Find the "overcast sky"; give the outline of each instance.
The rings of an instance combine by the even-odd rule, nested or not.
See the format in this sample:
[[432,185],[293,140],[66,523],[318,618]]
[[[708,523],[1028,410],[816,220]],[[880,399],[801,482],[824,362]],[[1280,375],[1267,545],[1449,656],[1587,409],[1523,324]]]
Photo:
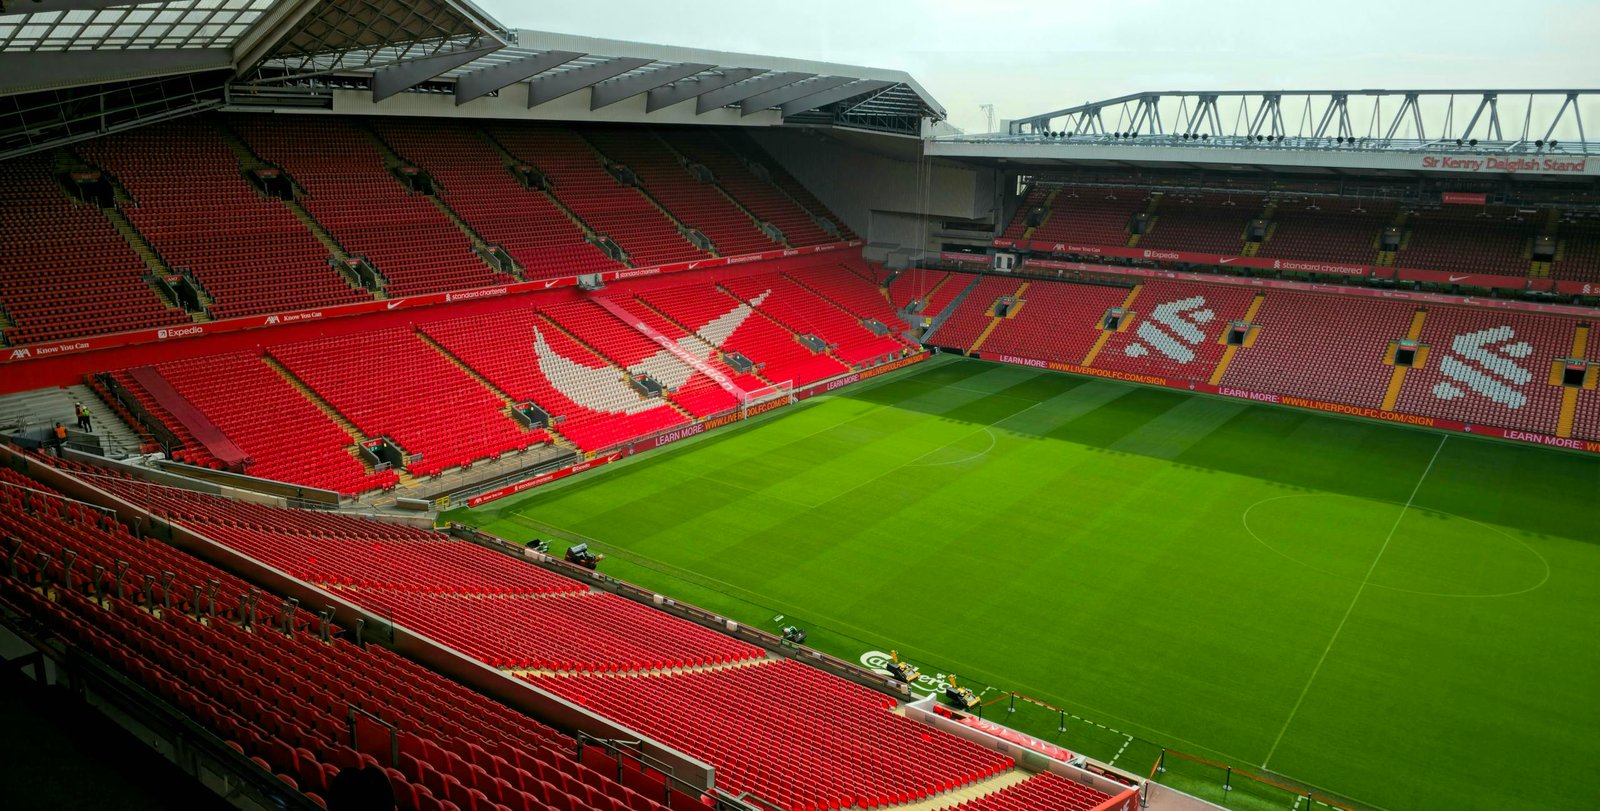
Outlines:
[[948,110],[952,123],[972,133],[986,129],[980,104],[994,103],[997,119],[1015,118],[1142,90],[1197,89],[1595,87],[1600,76],[1600,3],[1595,0],[1522,0],[1513,3],[1472,0],[1114,0],[1107,2],[996,0],[743,0],[596,0],[574,3],[537,3],[526,0],[476,0],[480,6],[511,27],[900,69],[911,73]]

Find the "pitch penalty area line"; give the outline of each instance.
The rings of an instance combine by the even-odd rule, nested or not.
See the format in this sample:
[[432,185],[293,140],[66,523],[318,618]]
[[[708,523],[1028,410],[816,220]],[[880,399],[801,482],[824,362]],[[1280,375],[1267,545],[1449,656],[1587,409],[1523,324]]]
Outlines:
[[1261,766],[1265,770],[1279,747],[1310,689],[1347,622],[1404,518],[1406,513],[1411,507],[1425,480],[1430,473],[1449,437],[1445,435],[1441,440],[1388,533],[1330,639],[1321,654],[1311,674],[1303,688]]

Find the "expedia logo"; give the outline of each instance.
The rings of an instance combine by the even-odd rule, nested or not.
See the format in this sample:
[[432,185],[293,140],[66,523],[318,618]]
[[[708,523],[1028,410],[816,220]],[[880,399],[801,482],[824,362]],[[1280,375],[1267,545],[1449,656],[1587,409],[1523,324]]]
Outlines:
[[1168,251],[1164,251],[1144,250],[1143,257],[1149,259],[1155,259],[1176,260],[1180,258],[1179,253]]
[[205,330],[202,325],[197,325],[190,327],[182,328],[162,329],[158,330],[158,340],[163,340],[186,337],[203,334]]

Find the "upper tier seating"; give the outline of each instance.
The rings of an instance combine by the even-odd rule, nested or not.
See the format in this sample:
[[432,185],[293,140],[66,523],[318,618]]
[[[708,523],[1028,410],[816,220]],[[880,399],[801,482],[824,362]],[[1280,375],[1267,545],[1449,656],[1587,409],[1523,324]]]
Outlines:
[[1257,251],[1257,256],[1266,257],[1372,265],[1377,264],[1378,240],[1385,227],[1394,219],[1395,204],[1378,201],[1351,201],[1334,198],[1308,198],[1304,200],[1280,200],[1272,213],[1268,237]]
[[1152,229],[1140,237],[1138,247],[1234,255],[1241,254],[1247,225],[1260,212],[1260,198],[1253,195],[1212,195],[1170,191],[1163,196],[1157,207]]
[[711,184],[698,181],[670,150],[650,132],[633,129],[591,131],[588,138],[607,157],[628,167],[642,181],[644,189],[681,222],[704,233],[711,240],[720,256],[729,256],[762,252],[783,246],[769,239],[750,218]]
[[254,115],[229,119],[259,156],[286,169],[309,196],[299,201],[349,254],[364,257],[387,279],[386,290],[393,298],[450,289],[490,286],[514,281],[511,276],[493,270],[473,252],[470,241],[425,195],[409,192],[385,165],[384,156],[355,123],[343,118],[295,116],[290,121],[281,117]]
[[1552,267],[1552,276],[1559,279],[1592,282],[1600,282],[1600,219],[1591,214],[1588,218],[1580,220],[1571,214],[1559,224],[1557,258]]
[[1027,221],[1029,216],[1032,212],[1045,206],[1050,190],[1035,185],[1029,187],[1023,201],[1016,210],[1013,217],[1003,234],[1006,239],[1021,239],[1029,227]]
[[531,401],[543,409],[556,421],[553,428],[584,451],[596,451],[684,423],[685,417],[663,402],[644,399],[624,378],[623,373],[530,310],[521,307],[496,314],[491,320],[470,317],[424,322],[419,328],[504,392],[519,401]]
[[[898,318],[896,308],[884,294],[882,288],[872,279],[870,270],[862,261],[843,262],[838,266],[815,266],[785,272],[788,277],[860,318],[877,320],[892,330],[898,330],[904,323]],[[840,268],[851,272],[841,274]]]
[[983,353],[1002,353],[1075,365],[1080,363],[1100,334],[1099,327],[1107,310],[1119,306],[1128,294],[1128,288],[1033,281],[1023,295],[1024,305],[1015,317],[1002,320],[980,348]]
[[[763,165],[767,167],[774,183],[808,212],[831,221],[840,233],[838,239],[846,241],[858,239],[858,235],[850,229],[848,225],[817,198],[813,195],[811,191],[774,161],[770,160],[762,160]],[[754,151],[760,152],[758,146]]]
[[1531,241],[1538,231],[1537,217],[1525,218],[1511,210],[1464,206],[1445,206],[1412,212],[1404,224],[1407,232],[1393,264],[1399,267],[1522,276],[1528,273]]
[[1016,784],[978,799],[963,802],[953,807],[950,811],[1088,811],[1109,800],[1111,795],[1048,772],[1042,772]]
[[50,160],[42,155],[19,158],[3,163],[5,181],[0,187],[0,255],[0,307],[13,325],[0,332],[11,345],[189,322],[188,315],[181,310],[165,306],[143,279],[148,269],[98,208],[91,204],[72,201],[52,176]]
[[553,195],[580,217],[596,232],[612,239],[624,250],[634,265],[643,267],[704,259],[709,255],[699,250],[677,231],[676,225],[636,189],[624,186],[608,173],[600,157],[583,137],[570,129],[545,126],[498,124],[490,127],[490,132],[511,154],[535,167],[554,183]]
[[1032,236],[1033,241],[1062,242],[1098,246],[1125,246],[1130,238],[1128,226],[1133,215],[1146,209],[1149,204],[1149,193],[1142,190],[1068,187],[1060,190],[1052,203],[1048,217]]
[[1561,388],[1549,384],[1552,361],[1571,355],[1574,321],[1519,313],[1454,307],[1430,307],[1420,341],[1430,349],[1424,367],[1408,371],[1396,408],[1401,412],[1457,420],[1468,423],[1520,428],[1554,435],[1559,416]]
[[542,429],[526,430],[507,414],[504,403],[407,328],[388,328],[338,337],[271,346],[268,351],[369,437],[389,436],[409,455],[422,457],[406,466],[415,475],[428,475],[510,451],[548,443],[549,437]]
[[[550,596],[514,595],[484,596],[356,588],[341,591],[341,595],[392,618],[395,622],[494,667],[519,670],[536,669],[564,672],[611,672],[654,671],[672,668],[717,666],[764,658],[763,650],[610,593],[581,591]],[[506,572],[518,567],[501,565],[500,570]]]
[[1253,346],[1237,351],[1222,380],[1222,384],[1253,390],[1373,408],[1380,408],[1394,368],[1384,363],[1390,342],[1406,338],[1415,308],[1412,304],[1364,298],[1272,291],[1252,320],[1261,327]]
[[897,308],[903,309],[919,298],[925,303],[919,315],[930,317],[938,315],[944,308],[973,278],[967,274],[959,274],[942,271],[913,268],[901,273],[889,286],[890,294]]
[[619,678],[603,676],[551,676],[531,679],[538,685],[709,762],[717,768],[718,784],[735,794],[750,790],[784,808],[812,811],[855,806],[866,808],[909,802],[997,774],[1012,766],[1010,759],[952,736],[932,733],[928,727],[893,713],[891,699],[787,659],[754,665],[649,678]]
[[[323,643],[315,616],[295,608],[288,619],[294,635],[280,632],[280,601],[269,596],[258,603],[255,624],[241,627],[240,598],[254,587],[159,542],[136,538],[112,518],[63,500],[0,484],[0,521],[25,544],[17,578],[0,574],[0,599],[133,680],[319,804],[340,769],[390,762],[388,730],[359,720],[351,730],[351,706],[395,724],[401,753],[399,767],[385,770],[402,811],[437,811],[479,809],[658,811],[661,805],[574,760],[572,739],[377,646],[359,647],[338,637]],[[91,594],[92,565],[115,571],[118,560],[130,564],[119,594],[109,579],[104,599]],[[209,598],[191,599],[216,582],[218,615],[208,617]],[[0,480],[48,490],[12,471],[0,470]],[[68,549],[76,553],[70,587],[60,562]],[[53,556],[45,571],[33,570],[37,551]],[[145,576],[156,579],[149,604],[144,601]],[[161,585],[166,572],[174,573],[170,592]]]
[[1098,368],[1202,381],[1207,380],[1225,348],[1220,342],[1229,322],[1243,318],[1256,291],[1242,287],[1161,281],[1146,283],[1132,305],[1134,323],[1109,338],[1092,364]]
[[636,375],[647,375],[668,390],[670,398],[699,418],[738,407],[740,397],[723,389],[713,380],[695,369],[599,305],[591,302],[578,301],[541,307],[543,314],[576,335],[583,336],[588,345],[596,348],[613,363]]
[[781,230],[788,244],[792,246],[827,244],[836,240],[812,221],[811,216],[771,182],[757,177],[736,154],[732,152],[716,132],[693,130],[674,132],[664,136],[671,146],[690,160],[707,167],[723,189],[759,219],[773,224]]
[[209,310],[217,318],[297,310],[371,299],[365,292],[354,288],[329,266],[329,253],[279,200],[266,197],[243,178],[237,156],[209,121],[188,121],[155,125],[87,142],[81,149],[87,159],[116,174],[135,200],[121,209],[172,270],[191,273],[216,303]]
[[[846,363],[855,366],[897,355],[905,345],[892,335],[878,336],[862,324],[860,318],[844,311],[783,274],[762,274],[725,280],[722,286],[742,300],[752,303],[759,296],[765,296],[757,309],[787,326],[794,333],[816,335],[831,346],[833,355]],[[837,278],[845,275],[835,271]]]
[[[965,351],[973,344],[992,320],[990,313],[997,298],[1014,294],[1021,285],[1021,280],[1004,276],[987,275],[980,278],[976,286],[961,303],[959,307],[931,335],[932,342],[938,345],[952,347]],[[966,274],[953,274],[944,287],[965,288]]]
[[439,197],[489,243],[501,246],[525,270],[527,279],[539,279],[607,271],[623,267],[587,241],[582,231],[540,191],[522,186],[483,136],[461,122],[417,122],[400,120],[378,122],[374,127],[394,149],[430,173],[440,186]]
[[159,365],[158,369],[180,394],[193,404],[252,459],[245,472],[253,476],[323,488],[351,495],[392,485],[397,480],[393,471],[371,472],[351,454],[356,441],[265,364],[257,352],[244,352],[204,356]]
[[[826,354],[812,354],[793,334],[750,306],[712,284],[694,284],[642,293],[639,298],[723,351],[740,353],[759,366],[762,377],[774,383],[791,382],[797,386],[845,373],[848,367]],[[759,293],[750,300],[758,305],[764,304],[770,294]]]

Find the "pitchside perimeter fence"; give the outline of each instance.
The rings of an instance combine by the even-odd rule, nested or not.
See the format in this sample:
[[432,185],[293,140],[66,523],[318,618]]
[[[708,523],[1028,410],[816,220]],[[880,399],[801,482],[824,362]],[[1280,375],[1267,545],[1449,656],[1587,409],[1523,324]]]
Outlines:
[[[1248,811],[1368,811],[1371,807],[1266,770],[1249,769],[1182,751],[1065,708],[958,673],[959,682],[980,695],[979,716],[1226,808]],[[794,607],[779,605],[762,596],[707,575],[652,559],[518,514],[511,520],[568,542],[585,542],[616,559],[719,594],[721,598],[701,605],[744,623],[774,631],[773,616],[783,615],[783,622],[807,629],[807,646],[849,660],[861,659],[869,668],[882,666],[866,660],[882,655],[883,643],[867,641],[867,631],[824,622],[814,622]],[[922,693],[937,690],[946,673],[957,672],[938,668],[919,655],[909,659],[923,669]]]

